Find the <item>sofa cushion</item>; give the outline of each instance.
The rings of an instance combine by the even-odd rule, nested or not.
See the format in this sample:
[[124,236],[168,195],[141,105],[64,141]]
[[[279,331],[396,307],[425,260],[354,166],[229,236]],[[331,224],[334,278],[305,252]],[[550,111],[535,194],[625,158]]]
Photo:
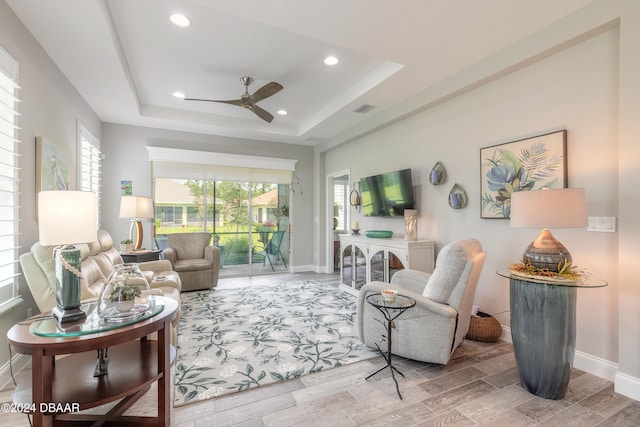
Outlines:
[[173,263],[173,269],[177,272],[195,271],[208,270],[212,270],[213,266],[211,261],[207,259],[181,259]]
[[33,244],[31,248],[31,252],[38,265],[46,276],[48,283],[51,288],[55,289],[56,283],[55,262],[53,256],[53,246],[42,246],[38,242]]
[[82,300],[90,300],[98,298],[101,290],[108,277],[103,274],[99,265],[93,257],[86,257],[81,264],[81,288],[82,294],[81,296]]

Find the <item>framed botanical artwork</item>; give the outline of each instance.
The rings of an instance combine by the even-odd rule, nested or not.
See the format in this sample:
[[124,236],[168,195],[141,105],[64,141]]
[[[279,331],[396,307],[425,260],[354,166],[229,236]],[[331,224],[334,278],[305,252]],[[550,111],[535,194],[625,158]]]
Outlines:
[[70,176],[70,164],[68,154],[57,146],[42,137],[36,137],[36,192],[52,190],[69,190]]
[[483,148],[480,149],[481,179],[481,218],[500,218],[505,219],[510,217],[511,201],[511,193],[520,191],[538,190],[544,188],[565,188],[567,184],[567,163],[566,148],[567,130],[554,132]]
[[121,195],[127,196],[131,196],[132,194],[132,181],[126,180],[122,180],[121,183]]

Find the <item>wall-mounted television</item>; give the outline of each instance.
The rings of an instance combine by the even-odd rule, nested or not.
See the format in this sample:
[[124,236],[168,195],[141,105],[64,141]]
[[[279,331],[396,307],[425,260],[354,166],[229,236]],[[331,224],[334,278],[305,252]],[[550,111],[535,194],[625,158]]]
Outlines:
[[415,203],[413,195],[413,191],[411,169],[406,169],[367,177],[360,179],[360,185],[362,197],[362,212],[365,217],[403,217],[405,209],[415,209]]

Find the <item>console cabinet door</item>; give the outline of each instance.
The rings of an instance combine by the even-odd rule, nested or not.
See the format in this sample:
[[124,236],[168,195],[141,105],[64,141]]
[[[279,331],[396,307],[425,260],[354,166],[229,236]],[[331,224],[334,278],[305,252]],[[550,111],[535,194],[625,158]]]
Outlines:
[[367,248],[362,248],[356,244],[349,244],[344,246],[341,251],[341,283],[358,291],[363,285],[367,283],[368,266],[367,265]]
[[394,274],[400,270],[406,268],[405,262],[406,258],[406,251],[403,249],[372,245],[370,248],[371,255],[370,260],[370,268],[371,270],[370,281],[380,281],[389,283]]
[[390,248],[388,251],[388,269],[387,282],[390,282],[392,278],[395,273],[409,267],[406,265],[407,255],[405,250]]

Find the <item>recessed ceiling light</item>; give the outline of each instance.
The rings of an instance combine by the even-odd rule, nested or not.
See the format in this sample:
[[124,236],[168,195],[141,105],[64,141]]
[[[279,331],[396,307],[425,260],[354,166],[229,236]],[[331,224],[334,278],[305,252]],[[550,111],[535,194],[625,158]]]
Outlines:
[[183,99],[187,97],[186,96],[183,92],[177,91],[172,94],[172,95],[177,98]]
[[186,16],[182,14],[176,13],[177,14],[172,14],[169,18],[171,22],[175,25],[179,27],[184,27],[182,28],[188,27],[191,25],[191,21]]
[[324,64],[329,66],[333,66],[338,64],[339,63],[339,59],[337,57],[333,56],[329,56],[324,59]]
[[277,114],[282,115],[286,115],[289,113],[285,110],[281,109],[282,110],[278,110],[277,113]]

